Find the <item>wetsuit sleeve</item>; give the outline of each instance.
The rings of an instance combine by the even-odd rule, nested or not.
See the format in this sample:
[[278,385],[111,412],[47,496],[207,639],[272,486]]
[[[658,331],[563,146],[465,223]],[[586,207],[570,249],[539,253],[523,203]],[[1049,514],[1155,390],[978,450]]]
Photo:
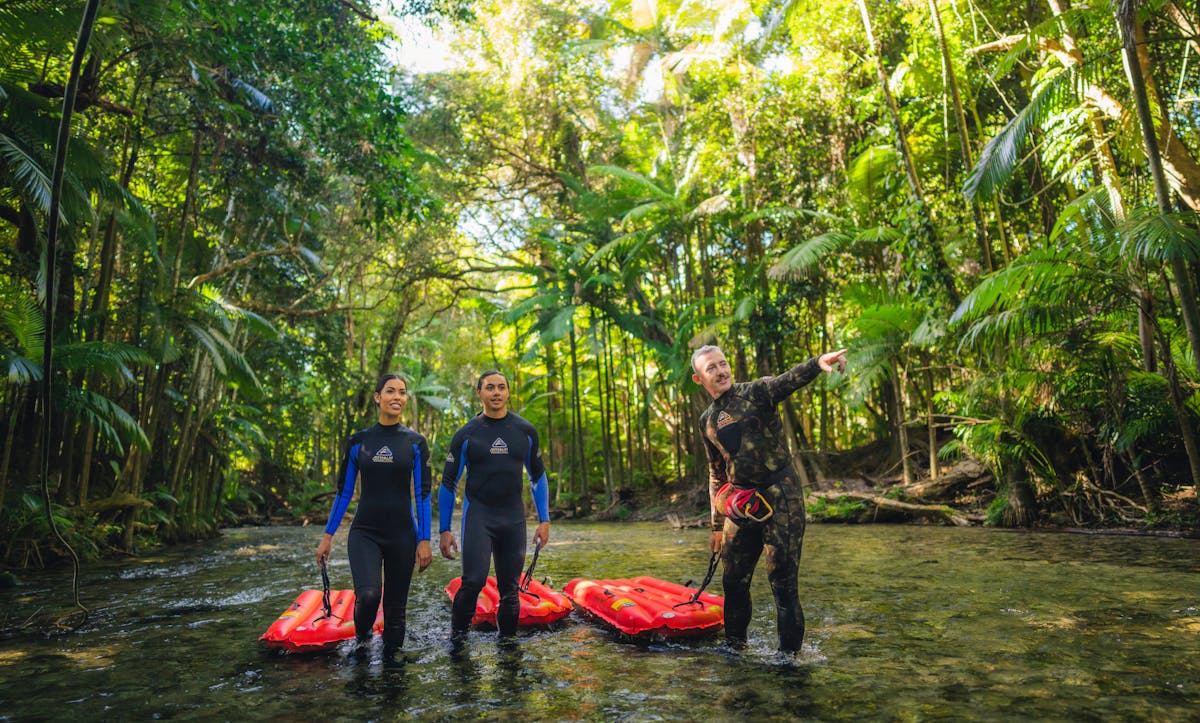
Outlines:
[[338,490],[329,519],[325,528],[325,532],[331,535],[336,532],[353,496],[355,483],[358,473],[357,461],[359,442],[352,436],[347,445],[346,451],[340,464]]
[[418,440],[414,445],[414,456],[413,479],[417,526],[416,531],[418,541],[429,540],[431,536],[431,467],[429,461],[429,454],[428,443],[424,436],[418,435]]
[[457,484],[465,467],[468,438],[464,427],[457,432],[452,440],[439,487],[439,532],[450,531],[455,503]]
[[531,483],[531,494],[535,504],[539,522],[549,522],[548,484],[543,461],[540,453],[538,436],[535,429],[529,435],[529,450],[526,465]]
[[726,462],[720,451],[714,446],[705,433],[705,419],[702,415],[700,426],[700,431],[709,465],[710,524],[713,531],[720,531],[724,525],[725,515],[718,508],[715,502],[719,489],[729,481]]
[[812,382],[821,372],[817,356],[806,361],[777,376],[766,378],[762,382],[773,404],[777,404],[800,388]]

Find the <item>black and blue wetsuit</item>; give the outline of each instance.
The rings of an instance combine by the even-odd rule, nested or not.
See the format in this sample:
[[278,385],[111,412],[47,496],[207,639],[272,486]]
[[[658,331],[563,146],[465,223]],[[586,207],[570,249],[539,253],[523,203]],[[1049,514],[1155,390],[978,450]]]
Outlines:
[[497,611],[497,626],[502,637],[516,632],[519,614],[518,586],[526,550],[525,508],[522,498],[522,469],[527,472],[539,522],[549,521],[548,486],[535,428],[527,420],[510,411],[502,418],[494,418],[481,414],[468,421],[453,437],[442,477],[438,501],[441,532],[450,531],[458,481],[465,471],[467,475],[462,512],[461,548],[463,561],[462,584],[452,604],[451,630],[453,635],[466,630],[475,611],[477,596],[484,586],[493,555],[500,599]]
[[[382,598],[384,605],[384,650],[394,650],[402,645],[405,633],[407,600],[415,562],[417,541],[430,539],[431,517],[431,475],[427,442],[424,436],[400,424],[387,426],[378,423],[368,429],[354,433],[349,440],[340,465],[338,492],[325,532],[335,534],[351,500],[357,479],[361,479],[360,497],[348,536],[347,548],[356,594],[354,618],[358,640],[368,639]],[[388,587],[384,596],[384,579]]]

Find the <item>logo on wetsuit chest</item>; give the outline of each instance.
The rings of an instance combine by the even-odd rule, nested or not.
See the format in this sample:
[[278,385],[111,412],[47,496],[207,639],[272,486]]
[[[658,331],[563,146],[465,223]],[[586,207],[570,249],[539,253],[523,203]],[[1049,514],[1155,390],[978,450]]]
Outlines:
[[388,446],[385,445],[378,450],[376,452],[372,458],[372,462],[381,463],[385,463],[389,464],[394,462],[393,453]]
[[717,429],[722,429],[726,426],[736,421],[734,417],[733,417],[726,412],[722,410],[717,417],[716,424]]
[[490,453],[496,455],[507,455],[509,451],[507,443],[501,438],[497,438],[492,444],[490,449]]

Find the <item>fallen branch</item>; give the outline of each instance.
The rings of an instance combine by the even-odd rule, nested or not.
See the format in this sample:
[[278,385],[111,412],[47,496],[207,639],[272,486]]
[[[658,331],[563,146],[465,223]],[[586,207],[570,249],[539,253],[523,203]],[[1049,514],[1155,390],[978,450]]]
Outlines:
[[917,504],[905,502],[867,493],[847,491],[819,491],[810,493],[809,497],[830,500],[849,499],[867,502],[875,506],[876,510],[885,510],[912,516],[927,518],[959,526],[971,526],[971,519],[966,515],[944,505],[935,505]]
[[115,510],[122,510],[132,508],[148,508],[154,506],[150,501],[129,493],[119,493],[109,497],[91,501],[81,506],[84,513],[88,515],[100,515]]
[[706,527],[709,521],[705,516],[695,520],[687,520],[680,518],[676,513],[667,513],[666,518],[667,522],[672,528],[677,530],[682,529]]

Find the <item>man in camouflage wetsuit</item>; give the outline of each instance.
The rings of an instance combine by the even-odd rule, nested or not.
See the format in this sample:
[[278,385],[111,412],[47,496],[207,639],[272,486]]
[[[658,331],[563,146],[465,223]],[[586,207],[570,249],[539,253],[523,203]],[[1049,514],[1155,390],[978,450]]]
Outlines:
[[798,593],[798,571],[805,521],[803,495],[791,461],[777,407],[782,400],[817,377],[821,371],[845,370],[845,349],[810,359],[777,376],[744,383],[733,383],[731,369],[720,347],[703,345],[692,354],[693,380],[704,388],[714,400],[700,416],[700,427],[709,462],[712,534],[711,550],[722,553],[726,640],[735,647],[744,646],[751,615],[750,585],[757,561],[765,548],[767,574],[776,604],[779,648],[787,653],[800,650],[805,624]]

